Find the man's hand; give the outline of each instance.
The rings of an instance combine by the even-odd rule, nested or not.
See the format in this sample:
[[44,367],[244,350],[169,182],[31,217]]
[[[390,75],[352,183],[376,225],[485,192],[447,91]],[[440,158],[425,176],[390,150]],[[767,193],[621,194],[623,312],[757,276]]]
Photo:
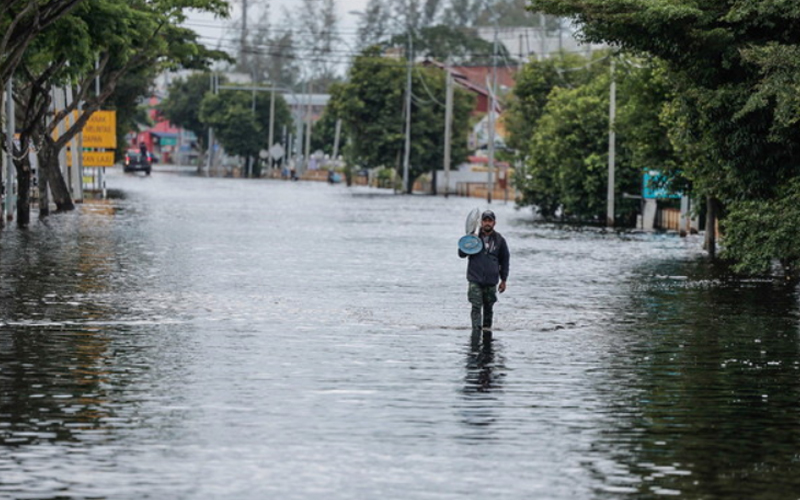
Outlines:
[[506,283],[505,281],[501,281],[498,287],[498,289],[499,293],[503,293],[506,289]]

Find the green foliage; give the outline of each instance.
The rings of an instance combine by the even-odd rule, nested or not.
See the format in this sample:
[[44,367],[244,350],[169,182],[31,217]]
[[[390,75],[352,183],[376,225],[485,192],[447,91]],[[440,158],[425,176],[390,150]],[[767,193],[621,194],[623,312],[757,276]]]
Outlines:
[[[800,175],[800,128],[796,127],[800,106],[797,91],[800,80],[800,52],[797,41],[800,37],[800,3],[784,1],[770,2],[716,0],[633,2],[626,0],[532,0],[532,7],[553,14],[573,17],[581,26],[586,40],[612,42],[622,47],[651,54],[663,60],[675,89],[675,97],[662,116],[677,156],[681,160],[683,174],[691,183],[695,194],[712,196],[728,206],[726,212],[731,218],[739,217],[735,211],[749,209],[748,201],[767,205],[784,197],[781,189]],[[726,240],[728,254],[744,260],[748,253],[735,247],[743,238]],[[800,246],[799,234],[795,243]]]
[[[348,82],[334,88],[326,112],[341,118],[348,145],[345,152],[350,162],[368,167],[395,166],[401,173],[405,134],[404,110],[407,67],[405,62],[381,57],[377,48],[371,48],[358,56],[350,70]],[[409,184],[421,174],[440,168],[443,164],[445,76],[440,70],[414,67],[412,85],[414,98],[411,114],[411,150],[409,170]],[[468,117],[473,105],[473,97],[461,90],[456,88],[453,115],[453,137],[451,157],[455,165],[466,159],[467,145]]]
[[[147,95],[156,75],[166,68],[201,66],[220,55],[196,43],[197,33],[177,25],[185,19],[184,9],[191,8],[221,14],[226,13],[227,3],[222,0],[85,0],[34,39],[26,52],[17,76],[24,82],[25,91],[29,93],[26,105],[22,109],[22,135],[26,138],[43,119],[40,109],[46,104],[48,87],[52,85],[71,85],[75,91],[75,101],[82,101],[85,110],[94,110],[106,103],[118,111],[118,128],[122,134],[132,125],[137,113],[137,98]],[[77,133],[82,125],[80,121],[59,139],[65,140]],[[95,75],[97,70],[100,80],[100,94],[94,93]],[[51,129],[58,124],[56,119],[46,126]]]
[[[590,221],[604,220],[607,206],[608,150],[610,71],[609,58],[598,58],[563,74],[571,74],[569,85],[553,85],[548,95],[542,97],[541,92],[558,72],[556,62],[532,63],[523,70],[523,85],[518,94],[525,97],[517,100],[510,118],[521,124],[516,127],[530,130],[530,138],[518,137],[518,146],[525,161],[523,168],[517,172],[516,183],[521,195],[520,205],[532,205],[543,217],[552,218],[558,214],[571,220]],[[615,214],[621,223],[632,224],[639,209],[637,201],[623,197],[623,193],[639,194],[641,190],[641,176],[644,171],[660,170],[672,177],[672,186],[676,189],[685,188],[678,168],[669,168],[679,163],[667,137],[667,130],[661,119],[661,112],[670,97],[670,88],[660,67],[641,60],[620,60],[616,65],[615,78],[617,82],[615,184]],[[527,122],[526,115],[535,119]]]
[[782,189],[777,197],[767,200],[750,200],[734,202],[730,207],[730,214],[724,223],[723,257],[735,260],[734,270],[744,273],[753,274],[770,272],[774,262],[780,262],[786,275],[798,275],[800,259],[800,247],[797,243],[797,236],[800,232],[800,179],[795,179]]
[[[523,168],[518,172],[517,185],[521,191],[523,205],[534,205],[543,217],[553,217],[560,211],[564,218],[585,221],[605,220],[608,171],[607,151],[608,147],[608,95],[609,79],[606,75],[597,78],[589,84],[573,89],[555,88],[549,98],[543,114],[538,122],[527,152],[527,160]],[[617,193],[635,190],[640,178],[638,171],[630,167],[630,162],[623,157],[617,157],[615,180]],[[617,202],[617,215],[629,219],[636,207],[619,196]]]
[[[270,93],[260,92],[255,95],[255,113],[253,109],[253,97],[251,92],[243,90],[223,90],[218,94],[206,94],[200,105],[199,119],[204,125],[214,127],[216,137],[229,154],[256,157],[262,149],[268,149],[268,136],[270,117]],[[284,126],[292,128],[292,119],[288,105],[281,95],[275,94],[275,113],[274,130],[281,130]]]
[[[311,143],[310,147],[312,152],[321,151],[328,155],[332,155],[335,143],[335,131],[338,118],[335,113],[323,112],[323,114],[317,122],[315,122],[312,130]],[[341,155],[342,147],[342,138],[340,133],[340,141],[339,152]]]
[[522,149],[532,136],[537,121],[542,115],[550,93],[556,87],[571,89],[591,81],[597,72],[606,70],[608,66],[591,62],[607,56],[608,52],[597,52],[591,60],[576,54],[568,54],[540,61],[533,60],[527,63],[515,77],[516,84],[510,99],[507,111],[503,114],[509,134],[508,145],[513,149]]
[[[211,83],[210,73],[202,73],[198,72],[190,75],[185,78],[179,78],[172,81],[169,86],[167,98],[160,103],[158,108],[165,118],[175,125],[191,131],[197,136],[199,143],[204,150],[207,146],[208,125],[200,120],[200,104],[205,96],[210,91]],[[220,76],[220,84],[225,84],[225,78]]]
[[[480,65],[491,64],[494,44],[479,37],[477,31],[472,28],[457,28],[444,25],[437,25],[421,28],[413,32],[412,41],[415,57],[426,57],[435,59],[443,62],[450,58],[452,63],[458,65],[469,64]],[[385,45],[405,48],[409,39],[406,34],[394,35]],[[510,55],[504,45],[500,44],[498,48],[498,56],[504,60],[510,60]]]
[[661,186],[673,192],[690,192],[692,187],[683,174],[683,164],[670,139],[670,127],[674,125],[667,120],[665,111],[675,97],[672,84],[661,60],[632,59],[622,60],[616,66],[618,94],[623,96],[624,105],[617,109],[617,129],[623,131],[625,140],[618,145],[619,153],[630,160],[632,169],[642,172],[657,170],[666,178],[666,185]]

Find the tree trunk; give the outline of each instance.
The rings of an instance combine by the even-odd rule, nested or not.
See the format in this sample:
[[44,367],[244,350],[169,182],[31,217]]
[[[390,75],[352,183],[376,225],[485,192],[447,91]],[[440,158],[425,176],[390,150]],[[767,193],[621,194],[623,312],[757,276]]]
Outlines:
[[18,194],[17,201],[17,226],[20,228],[25,228],[29,226],[30,222],[30,198],[31,170],[30,161],[28,155],[22,155],[21,158],[15,161]]
[[705,229],[705,236],[704,247],[713,260],[716,256],[716,224],[718,215],[717,213],[718,201],[711,196],[707,196],[707,209]]
[[74,210],[75,206],[65,180],[59,167],[58,160],[58,154],[54,147],[45,140],[45,144],[40,154],[40,166],[46,178],[55,203],[57,212],[61,212]]
[[39,193],[39,217],[42,218],[48,216],[50,210],[49,184],[46,176],[39,166],[39,179],[38,183]]
[[[2,187],[3,173],[4,165],[5,167],[6,156],[3,149],[0,145],[0,190]],[[3,228],[5,226],[5,222],[1,216],[2,212],[2,207],[0,207],[0,228]],[[4,196],[0,196],[0,203],[4,203]]]

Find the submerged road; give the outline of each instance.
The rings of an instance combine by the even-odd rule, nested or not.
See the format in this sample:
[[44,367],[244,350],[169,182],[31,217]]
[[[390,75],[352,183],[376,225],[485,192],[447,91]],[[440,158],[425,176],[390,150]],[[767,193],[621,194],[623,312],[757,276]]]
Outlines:
[[384,190],[262,180],[208,179],[157,170],[149,177],[112,172],[108,180],[114,199],[84,203],[76,213],[55,215],[23,232],[9,227],[0,236],[0,498],[217,499],[445,499],[796,498],[800,490],[800,423],[797,289],[771,280],[730,281],[719,278],[700,250],[700,240],[665,234],[626,234],[532,223],[530,213],[496,201],[497,228],[508,240],[512,255],[508,289],[496,307],[494,343],[478,345],[471,340],[464,263],[455,252],[467,213],[482,200],[394,195]]

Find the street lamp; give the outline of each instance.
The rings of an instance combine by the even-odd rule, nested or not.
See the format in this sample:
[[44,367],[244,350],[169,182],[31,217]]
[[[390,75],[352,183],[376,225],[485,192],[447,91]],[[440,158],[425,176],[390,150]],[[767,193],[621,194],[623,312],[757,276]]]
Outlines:
[[[405,138],[404,149],[403,172],[403,192],[410,192],[409,181],[410,148],[411,124],[412,83],[413,55],[413,45],[411,33],[411,26],[408,24],[404,27],[407,35],[407,44],[408,44],[406,56],[407,60],[407,67],[405,111]],[[349,13],[363,18],[365,14],[359,11],[349,11]]]

